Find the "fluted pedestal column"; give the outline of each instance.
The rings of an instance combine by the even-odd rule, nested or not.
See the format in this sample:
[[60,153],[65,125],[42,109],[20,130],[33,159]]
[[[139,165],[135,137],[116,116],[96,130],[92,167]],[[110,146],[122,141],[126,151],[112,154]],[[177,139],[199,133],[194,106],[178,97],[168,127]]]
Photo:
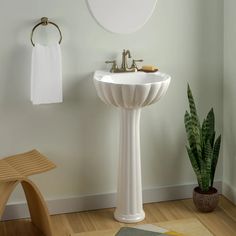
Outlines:
[[142,197],[141,167],[140,152],[140,115],[141,109],[121,109],[121,115],[120,138],[120,146],[118,178],[117,201],[117,207],[114,214],[115,219],[121,222],[132,223],[141,221],[145,218],[145,214],[143,210]]

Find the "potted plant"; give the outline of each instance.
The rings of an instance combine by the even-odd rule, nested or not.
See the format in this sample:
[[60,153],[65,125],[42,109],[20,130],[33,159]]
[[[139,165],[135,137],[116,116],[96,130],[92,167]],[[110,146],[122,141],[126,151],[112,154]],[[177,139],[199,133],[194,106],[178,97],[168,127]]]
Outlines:
[[185,115],[184,120],[189,146],[186,146],[187,152],[191,163],[197,178],[198,183],[198,187],[194,188],[193,193],[193,200],[195,205],[197,209],[203,212],[209,212],[213,211],[216,207],[218,203],[219,197],[217,189],[213,187],[214,179],[215,172],[218,159],[221,141],[221,135],[215,140],[215,120],[213,107],[209,112],[206,118],[201,124],[198,117],[196,109],[195,104],[189,84],[188,85],[187,92],[189,104],[190,112],[186,111]]

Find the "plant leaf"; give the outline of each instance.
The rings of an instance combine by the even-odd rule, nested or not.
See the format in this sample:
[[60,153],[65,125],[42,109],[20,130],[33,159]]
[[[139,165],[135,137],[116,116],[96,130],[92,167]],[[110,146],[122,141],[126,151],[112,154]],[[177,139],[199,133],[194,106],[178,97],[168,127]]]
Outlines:
[[213,148],[215,136],[215,130],[214,132],[215,124],[215,120],[213,108],[212,107],[208,114],[206,120],[206,128],[205,132],[206,132],[204,141],[206,144],[207,140],[209,140],[212,148]]
[[199,129],[200,131],[200,124],[196,109],[195,103],[194,100],[189,84],[188,85],[187,92],[189,104],[190,112],[191,116],[193,120],[193,124],[197,126]]
[[220,148],[221,142],[221,134],[216,140],[215,145],[214,143],[213,156],[211,170],[211,186],[213,186],[215,173],[216,168],[218,160]]
[[188,112],[186,111],[184,119],[187,136],[190,148],[191,148],[191,152],[192,152],[197,162],[198,166],[200,166],[199,159],[200,157],[201,159],[201,146],[200,139],[197,139],[198,135],[197,137],[195,130],[195,126],[193,124],[192,118]]
[[194,171],[197,177],[199,186],[203,185],[202,184],[202,180],[201,175],[200,168],[194,155],[191,150],[187,145],[186,148],[186,149],[191,163]]

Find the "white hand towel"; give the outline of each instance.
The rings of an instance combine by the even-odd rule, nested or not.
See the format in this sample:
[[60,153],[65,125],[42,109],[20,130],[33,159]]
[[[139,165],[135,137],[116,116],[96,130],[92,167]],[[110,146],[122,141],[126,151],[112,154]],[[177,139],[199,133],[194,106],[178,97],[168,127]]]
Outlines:
[[61,51],[60,46],[58,43],[46,46],[37,44],[33,47],[32,57],[31,74],[31,100],[33,104],[41,104],[58,103],[62,102],[63,98],[62,93],[62,74]]

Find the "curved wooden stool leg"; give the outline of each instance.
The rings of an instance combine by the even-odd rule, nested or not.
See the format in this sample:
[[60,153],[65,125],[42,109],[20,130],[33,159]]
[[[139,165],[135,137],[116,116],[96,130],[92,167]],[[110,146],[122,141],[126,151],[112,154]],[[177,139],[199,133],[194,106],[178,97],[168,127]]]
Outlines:
[[53,236],[51,222],[47,206],[40,192],[35,184],[31,181],[27,179],[26,179],[21,182],[21,183],[25,193],[30,213],[32,222],[34,226],[38,228],[45,236]]
[[10,181],[12,182],[0,183],[0,219],[1,219],[5,208],[8,200],[11,194],[15,188],[19,183],[19,181]]

